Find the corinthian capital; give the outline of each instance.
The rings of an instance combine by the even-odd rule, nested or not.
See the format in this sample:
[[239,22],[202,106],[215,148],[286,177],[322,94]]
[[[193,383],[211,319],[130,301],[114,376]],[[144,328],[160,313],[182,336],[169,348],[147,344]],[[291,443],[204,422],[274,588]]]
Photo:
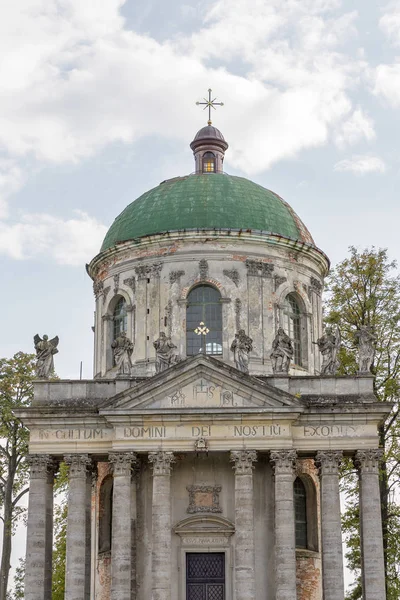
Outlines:
[[27,461],[30,467],[30,475],[31,479],[46,479],[49,477],[53,477],[57,467],[57,463],[47,454],[31,454],[27,456]]
[[171,471],[171,466],[175,459],[173,452],[167,451],[159,451],[157,452],[150,452],[148,456],[149,461],[152,465],[153,469],[153,476],[164,475],[169,475]]
[[133,452],[118,452],[114,453],[109,453],[109,461],[113,466],[113,472],[114,476],[129,476],[132,471],[132,467],[137,464],[137,454]]
[[69,465],[69,476],[70,478],[87,476],[86,475],[89,471],[89,467],[91,466],[92,462],[87,454],[69,454],[64,456],[64,460],[67,465]]
[[383,454],[383,449],[368,449],[366,450],[357,450],[355,457],[355,464],[357,468],[359,468],[362,473],[373,473],[378,474],[379,470],[379,463],[382,458]]
[[337,475],[339,466],[341,461],[343,457],[343,453],[340,451],[334,451],[328,450],[326,451],[321,451],[317,452],[316,459],[316,463],[319,467],[320,471],[320,475]]
[[235,470],[235,474],[238,475],[251,474],[254,467],[253,463],[257,461],[257,452],[253,450],[240,450],[238,451],[231,451],[230,456],[230,460],[234,463],[233,468]]
[[273,467],[276,474],[293,474],[294,472],[296,456],[297,456],[296,450],[289,449],[283,450],[271,451],[270,455],[270,459],[273,464]]

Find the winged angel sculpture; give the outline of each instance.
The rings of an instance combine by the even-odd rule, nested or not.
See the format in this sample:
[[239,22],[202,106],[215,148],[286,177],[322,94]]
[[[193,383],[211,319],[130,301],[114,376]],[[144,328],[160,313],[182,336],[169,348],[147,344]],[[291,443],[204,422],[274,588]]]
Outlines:
[[53,355],[59,352],[57,348],[59,341],[59,337],[55,336],[53,339],[49,340],[47,335],[43,335],[43,340],[37,333],[34,337],[34,345],[37,357],[36,368],[36,374],[39,379],[48,379],[54,370],[54,362]]

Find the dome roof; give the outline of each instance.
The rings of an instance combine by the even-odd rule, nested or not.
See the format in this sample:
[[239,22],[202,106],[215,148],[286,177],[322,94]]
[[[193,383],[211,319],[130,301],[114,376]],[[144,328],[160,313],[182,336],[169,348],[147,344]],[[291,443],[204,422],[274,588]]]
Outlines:
[[[247,179],[223,174],[202,174],[175,178],[164,181],[160,185],[145,193],[126,207],[111,226],[102,244],[101,251],[105,251],[116,244],[148,235],[182,230],[215,229],[258,230],[314,244],[312,237],[302,222],[290,206],[275,193]],[[211,126],[202,129],[216,129]]]
[[220,130],[213,126],[209,125],[207,125],[199,130],[195,136],[193,141],[196,141],[200,139],[208,139],[212,138],[217,139],[223,141],[225,141],[224,137]]

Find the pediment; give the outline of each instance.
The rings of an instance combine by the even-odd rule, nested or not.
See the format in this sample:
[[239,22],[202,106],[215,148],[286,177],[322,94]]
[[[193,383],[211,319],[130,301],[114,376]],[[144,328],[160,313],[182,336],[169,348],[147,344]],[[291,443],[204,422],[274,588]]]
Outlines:
[[191,413],[199,408],[201,411],[234,409],[251,410],[258,409],[281,410],[286,407],[299,410],[304,406],[299,399],[285,392],[258,380],[254,377],[241,373],[234,368],[218,360],[205,356],[197,356],[188,359],[162,373],[156,375],[137,387],[128,389],[107,401],[102,407],[100,413],[107,414],[114,411],[121,412],[131,412],[163,411],[183,413],[187,411]]

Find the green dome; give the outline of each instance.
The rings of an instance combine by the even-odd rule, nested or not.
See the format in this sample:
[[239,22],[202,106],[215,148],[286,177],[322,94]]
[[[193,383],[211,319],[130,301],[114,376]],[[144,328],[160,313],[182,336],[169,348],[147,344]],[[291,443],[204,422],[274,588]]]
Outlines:
[[247,179],[223,174],[204,174],[180,177],[164,181],[157,187],[145,193],[126,207],[124,211],[117,217],[107,233],[100,251],[104,251],[116,244],[154,234],[180,230],[216,229],[257,230],[275,234],[313,244],[311,235],[291,207],[275,193]]

